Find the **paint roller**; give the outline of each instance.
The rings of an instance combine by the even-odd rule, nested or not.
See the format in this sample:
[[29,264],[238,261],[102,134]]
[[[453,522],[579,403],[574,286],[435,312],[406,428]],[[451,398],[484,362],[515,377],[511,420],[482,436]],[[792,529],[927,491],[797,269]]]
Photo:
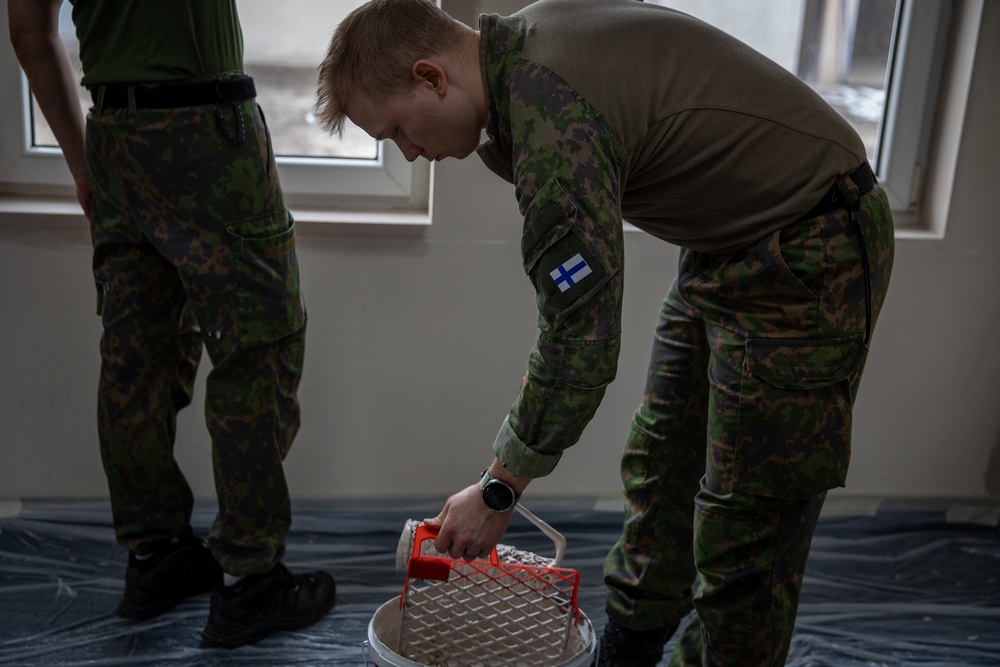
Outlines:
[[[555,549],[555,556],[550,558],[502,544],[496,546],[497,559],[501,562],[505,562],[546,567],[560,567],[566,550],[567,544],[565,537],[551,526],[518,503],[514,508],[548,537],[553,542]],[[395,563],[397,572],[405,571],[413,555],[413,550],[417,528],[423,525],[422,521],[408,519],[405,523],[398,543]],[[448,554],[443,554],[434,549],[433,541],[424,541],[421,556],[447,558]]]

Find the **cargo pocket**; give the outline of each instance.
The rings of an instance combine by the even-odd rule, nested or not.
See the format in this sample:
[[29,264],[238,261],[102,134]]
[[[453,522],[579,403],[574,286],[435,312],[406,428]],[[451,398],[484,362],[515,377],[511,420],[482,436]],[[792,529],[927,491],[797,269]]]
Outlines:
[[712,653],[731,656],[746,656],[749,664],[771,664],[766,655],[755,654],[761,643],[761,634],[771,627],[770,611],[771,599],[767,594],[771,589],[776,541],[771,534],[769,523],[762,513],[746,511],[736,512],[710,506],[697,499],[694,517],[694,556],[700,576],[695,602],[705,642]]
[[733,487],[736,492],[790,500],[811,497],[832,488],[844,485],[849,464],[852,412],[857,375],[867,354],[862,334],[838,339],[810,340],[760,338],[747,340],[740,395],[738,436],[735,449]]
[[233,260],[237,289],[236,302],[238,339],[244,344],[259,344],[277,341],[299,330],[305,324],[305,310],[300,287],[300,279],[295,242],[294,223],[286,209],[264,215],[230,222],[225,225],[232,238],[233,248]]

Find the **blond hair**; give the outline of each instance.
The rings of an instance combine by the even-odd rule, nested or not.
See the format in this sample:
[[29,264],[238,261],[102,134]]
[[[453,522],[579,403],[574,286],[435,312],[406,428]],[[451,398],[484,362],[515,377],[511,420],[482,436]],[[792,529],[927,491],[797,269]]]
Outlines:
[[342,135],[345,118],[345,106],[353,93],[363,90],[372,100],[393,95],[412,84],[411,67],[418,60],[449,53],[459,48],[463,33],[471,29],[452,18],[429,0],[371,0],[350,13],[337,27],[319,69],[315,115],[321,126],[331,133]]

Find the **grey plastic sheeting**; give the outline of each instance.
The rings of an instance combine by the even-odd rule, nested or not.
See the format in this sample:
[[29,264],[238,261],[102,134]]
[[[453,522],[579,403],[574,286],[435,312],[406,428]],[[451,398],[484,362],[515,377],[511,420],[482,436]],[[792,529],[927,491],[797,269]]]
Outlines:
[[[88,666],[93,665],[365,665],[362,648],[375,609],[400,594],[405,576],[394,569],[396,549],[405,520],[436,515],[440,501],[302,501],[294,504],[294,525],[288,540],[286,562],[293,571],[322,568],[336,575],[339,601],[329,616],[307,630],[272,635],[258,644],[233,650],[198,648],[207,613],[207,595],[191,599],[157,619],[139,623],[116,617],[115,610],[122,592],[126,554],[115,544],[106,502],[25,503],[0,520],[0,665]],[[880,509],[870,515],[824,516],[819,523],[809,561],[794,640],[787,664],[800,667],[1000,665],[1000,536],[996,526],[949,517],[947,509]],[[604,625],[601,561],[620,532],[622,512],[595,510],[592,499],[539,500],[528,507],[565,535],[569,544],[564,565],[581,571],[580,606],[598,631]],[[529,551],[552,555],[552,543],[518,515],[503,541]],[[198,502],[192,524],[196,533],[204,535],[212,519],[212,503]]]

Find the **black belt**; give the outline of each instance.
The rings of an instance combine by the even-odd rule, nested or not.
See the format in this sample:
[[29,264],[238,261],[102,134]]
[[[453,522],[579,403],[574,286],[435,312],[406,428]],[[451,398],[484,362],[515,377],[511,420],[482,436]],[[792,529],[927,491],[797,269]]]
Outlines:
[[131,89],[136,109],[165,109],[198,106],[251,99],[255,98],[256,92],[253,80],[250,76],[238,76],[231,78],[188,83],[165,84],[154,89],[138,85],[119,84],[94,87],[91,91],[92,99],[96,105],[101,98],[100,93],[103,87],[102,108],[129,108],[129,90]]
[[[821,200],[804,215],[799,218],[796,222],[814,218],[829,212],[846,207],[848,203],[835,183],[823,196]],[[869,164],[866,162],[848,175],[857,188],[859,198],[869,192],[877,182]]]
[[832,211],[845,208],[849,210],[849,220],[856,230],[859,252],[864,268],[866,318],[864,344],[866,348],[870,341],[872,320],[871,268],[859,214],[860,205],[858,199],[868,193],[877,182],[869,164],[865,162],[847,176],[855,185],[858,192],[858,198],[853,201],[847,201],[835,183],[812,209],[793,224],[817,217]]

